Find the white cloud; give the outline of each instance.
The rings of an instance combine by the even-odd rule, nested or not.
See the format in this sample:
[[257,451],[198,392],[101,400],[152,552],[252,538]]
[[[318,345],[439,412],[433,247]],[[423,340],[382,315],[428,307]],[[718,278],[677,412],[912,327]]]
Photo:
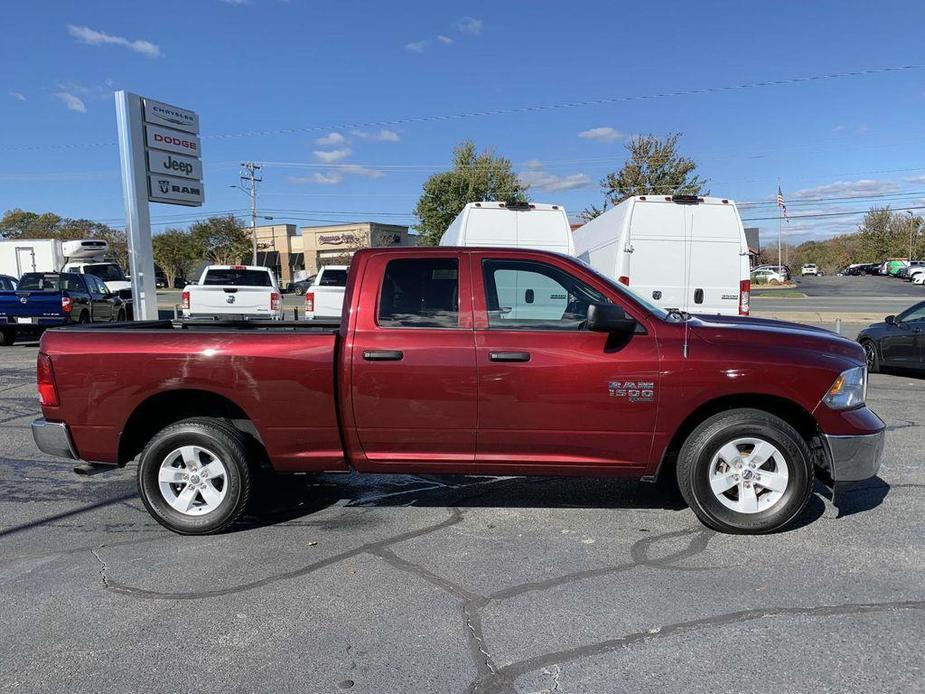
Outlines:
[[86,112],[86,106],[83,100],[71,93],[67,92],[58,92],[53,95],[56,97],[70,110],[82,113]]
[[159,46],[146,40],[130,40],[124,37],[106,34],[105,32],[99,31],[86,26],[68,25],[68,33],[82,43],[89,45],[101,45],[108,44],[122,46],[142,55],[153,58],[162,56]]
[[523,163],[525,168],[534,170],[543,168],[543,162],[537,159],[532,159]]
[[583,173],[578,173],[566,176],[558,176],[545,171],[540,166],[518,174],[519,179],[525,186],[546,192],[559,192],[583,188],[587,187],[593,183],[592,179]]
[[623,137],[622,133],[611,127],[597,127],[577,133],[579,138],[602,142],[612,142]]
[[879,195],[898,191],[899,187],[895,182],[871,179],[861,179],[856,181],[838,181],[810,188],[801,189],[789,196],[795,199],[800,199],[820,197],[848,197],[862,195]]
[[222,2],[228,4],[237,6],[241,6],[249,4],[249,0],[219,0]]
[[357,130],[351,131],[351,134],[362,139],[367,139],[384,142],[397,142],[401,140],[399,134],[394,131],[385,129],[382,129],[377,132]]
[[346,142],[346,138],[341,134],[337,132],[332,132],[327,135],[316,139],[314,143],[324,146],[332,146],[341,144]]
[[457,23],[457,29],[463,33],[477,36],[481,34],[483,27],[483,20],[470,17],[465,17]]
[[405,44],[404,48],[409,52],[418,53],[423,53],[429,44],[429,40],[421,40],[423,41],[412,42]]
[[295,184],[310,184],[331,185],[340,184],[343,180],[343,175],[335,171],[325,173],[317,172],[309,177],[289,177],[288,182]]
[[437,38],[438,41],[446,45],[452,44],[454,42],[452,38],[449,37],[444,35],[438,35]]
[[345,164],[340,166],[339,167],[339,171],[349,174],[375,179],[385,176],[385,173],[382,171],[356,164]]
[[8,94],[13,98],[19,101],[24,102],[28,99],[20,92],[16,91],[9,91]]
[[328,164],[335,163],[344,159],[350,155],[352,151],[348,148],[336,150],[316,150],[312,153],[321,161]]
[[921,184],[925,183],[925,175],[920,175],[916,176],[910,177],[906,179],[907,182],[917,184]]

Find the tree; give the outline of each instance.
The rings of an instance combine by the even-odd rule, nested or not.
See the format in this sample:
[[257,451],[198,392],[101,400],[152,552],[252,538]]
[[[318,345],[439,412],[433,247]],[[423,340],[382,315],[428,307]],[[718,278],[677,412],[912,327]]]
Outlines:
[[453,166],[450,170],[432,175],[424,184],[422,194],[414,211],[420,222],[414,227],[420,234],[419,245],[437,245],[443,233],[467,203],[481,201],[527,202],[527,188],[514,173],[510,160],[496,155],[490,150],[478,153],[472,141],[465,141],[454,149]]
[[53,213],[37,213],[18,209],[14,209],[5,212],[0,222],[0,238],[13,239],[57,238],[57,231],[62,221],[61,217]]
[[190,228],[191,237],[198,257],[207,259],[211,264],[230,265],[241,263],[242,259],[251,253],[252,244],[249,236],[233,215],[219,217],[211,217],[204,221],[194,223]]
[[586,222],[603,213],[608,205],[616,205],[634,195],[709,194],[704,189],[706,181],[695,174],[697,165],[694,161],[679,154],[676,147],[681,133],[668,134],[664,140],[650,134],[634,136],[625,146],[630,156],[620,170],[609,174],[600,182],[605,201],[602,209],[592,205],[580,214]]
[[200,258],[199,251],[191,233],[174,227],[152,237],[152,241],[154,260],[162,269],[166,277],[168,287],[173,288],[178,277],[184,278],[188,276],[194,265]]

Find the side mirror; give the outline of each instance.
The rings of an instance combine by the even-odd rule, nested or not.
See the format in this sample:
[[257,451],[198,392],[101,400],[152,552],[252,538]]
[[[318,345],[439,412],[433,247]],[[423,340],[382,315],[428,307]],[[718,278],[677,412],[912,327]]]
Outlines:
[[588,306],[587,317],[587,327],[590,331],[614,334],[628,334],[635,331],[637,324],[636,320],[626,315],[623,308],[614,304],[604,303],[595,303]]
[[885,317],[884,321],[885,323],[890,325],[894,325],[897,323],[895,315],[889,315]]

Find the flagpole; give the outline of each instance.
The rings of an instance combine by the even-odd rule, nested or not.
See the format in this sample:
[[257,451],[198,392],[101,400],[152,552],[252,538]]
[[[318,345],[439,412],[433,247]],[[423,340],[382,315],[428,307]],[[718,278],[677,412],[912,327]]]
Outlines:
[[782,245],[781,240],[782,236],[782,232],[783,210],[779,208],[779,214],[778,237],[778,262],[779,270],[782,270],[782,252],[781,254]]

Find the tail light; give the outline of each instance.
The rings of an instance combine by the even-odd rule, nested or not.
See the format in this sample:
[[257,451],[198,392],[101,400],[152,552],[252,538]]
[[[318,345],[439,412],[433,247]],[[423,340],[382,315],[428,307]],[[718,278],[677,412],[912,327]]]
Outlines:
[[306,314],[314,312],[314,292],[306,292],[305,297],[305,312]]
[[278,311],[280,308],[281,295],[276,292],[271,293],[270,307],[271,311]]
[[64,295],[61,300],[61,308],[62,312],[66,314],[70,314],[73,308],[74,302],[74,298]]
[[749,315],[750,284],[750,279],[740,280],[739,305],[739,309],[738,311],[739,315]]
[[53,407],[59,406],[59,399],[55,381],[53,368],[51,360],[49,356],[43,353],[39,353],[37,360],[37,382],[39,399],[42,406]]
[[628,276],[621,276],[618,278],[618,282],[626,286],[630,286],[630,280]]
[[190,309],[190,292],[185,290],[182,294],[182,309]]

